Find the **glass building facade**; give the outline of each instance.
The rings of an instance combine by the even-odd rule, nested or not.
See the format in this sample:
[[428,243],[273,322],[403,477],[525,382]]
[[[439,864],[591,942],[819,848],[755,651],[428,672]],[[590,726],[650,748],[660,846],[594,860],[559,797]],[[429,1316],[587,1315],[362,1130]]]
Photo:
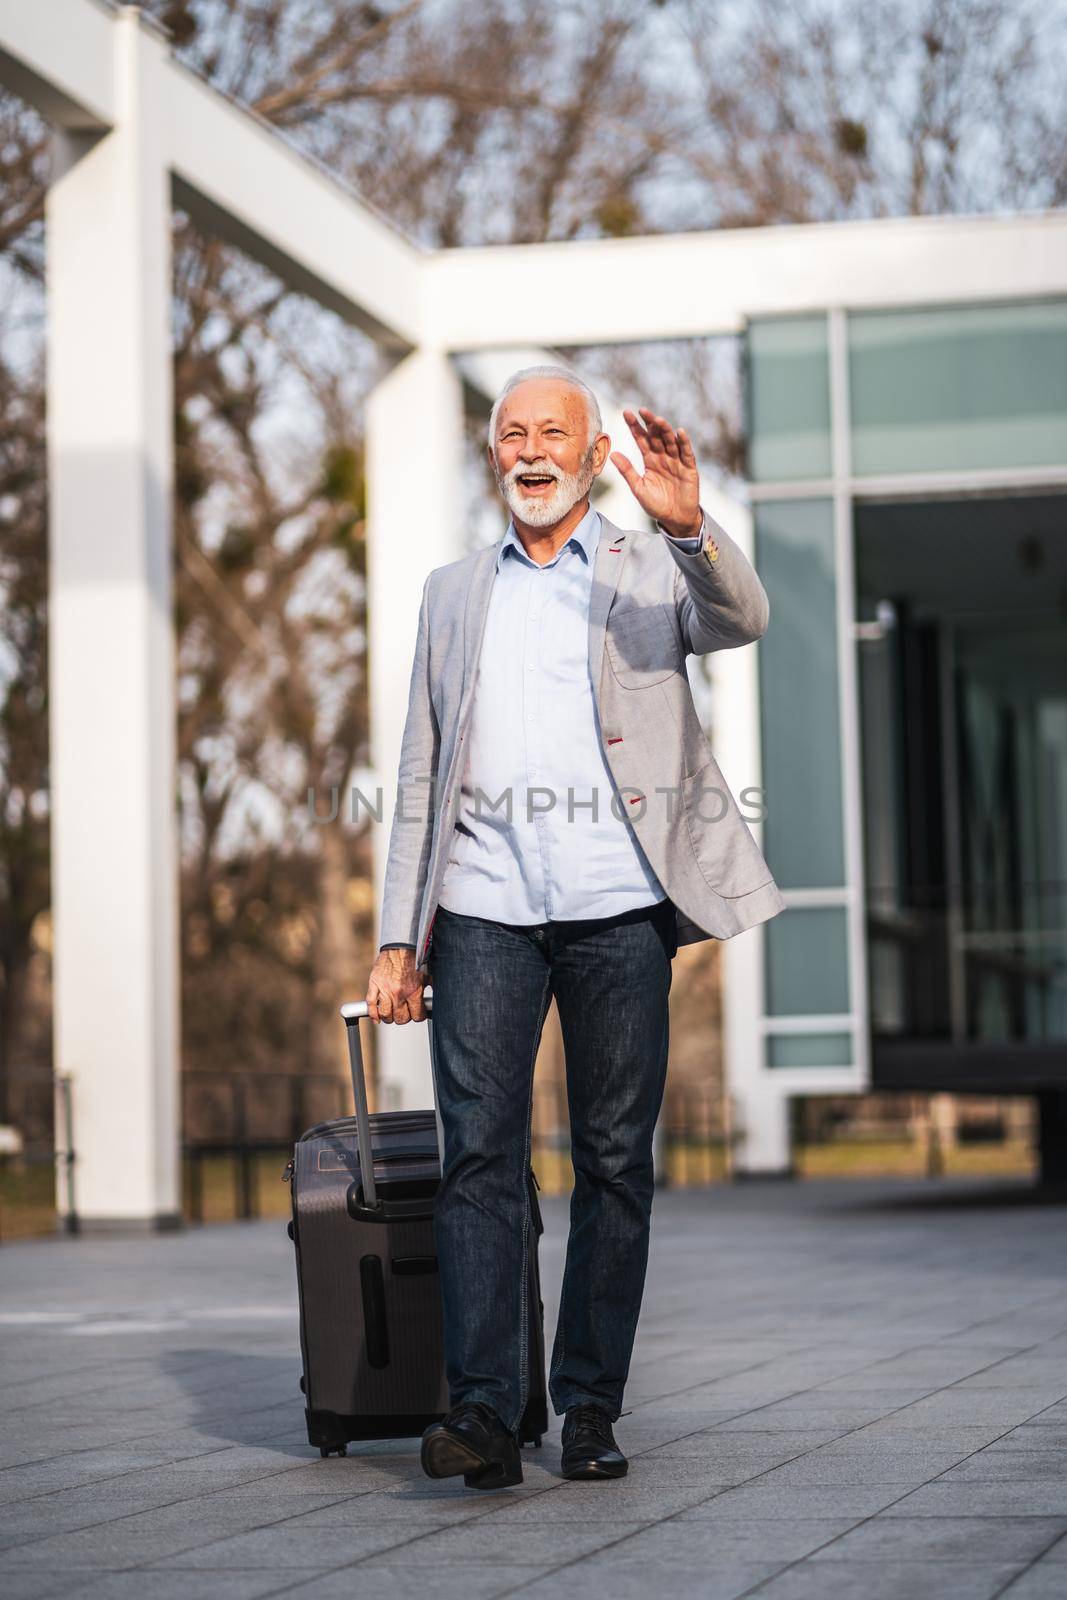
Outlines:
[[1024,1087],[1045,1080],[1067,1039],[1067,298],[760,318],[749,323],[745,339],[746,429],[755,562],[770,599],[771,627],[757,646],[761,760],[765,806],[762,845],[788,906],[764,928],[761,1033],[767,1074],[789,1072],[792,1092],[802,1092],[805,1071],[826,1086]]

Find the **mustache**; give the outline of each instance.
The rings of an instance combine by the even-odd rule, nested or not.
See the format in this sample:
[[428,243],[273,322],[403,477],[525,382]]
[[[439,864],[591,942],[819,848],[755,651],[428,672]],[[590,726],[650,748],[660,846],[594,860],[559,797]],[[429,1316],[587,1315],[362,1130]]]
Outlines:
[[546,460],[529,463],[520,461],[506,474],[500,480],[503,486],[516,483],[520,477],[532,474],[551,477],[557,481],[561,481],[564,475],[557,465]]

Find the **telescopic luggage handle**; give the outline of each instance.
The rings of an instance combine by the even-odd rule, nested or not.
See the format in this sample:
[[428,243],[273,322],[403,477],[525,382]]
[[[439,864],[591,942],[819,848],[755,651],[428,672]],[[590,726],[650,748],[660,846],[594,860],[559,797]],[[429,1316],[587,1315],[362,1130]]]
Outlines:
[[[354,1097],[363,1194],[365,1203],[374,1208],[378,1203],[374,1171],[365,1070],[358,1024],[370,1014],[366,1000],[342,1004],[340,1011],[346,1025]],[[444,1167],[444,1138],[438,1100],[433,1054],[432,1008],[433,993],[431,985],[423,989],[423,999],[426,1006],[431,1065],[431,1075],[438,1148],[442,1171]]]

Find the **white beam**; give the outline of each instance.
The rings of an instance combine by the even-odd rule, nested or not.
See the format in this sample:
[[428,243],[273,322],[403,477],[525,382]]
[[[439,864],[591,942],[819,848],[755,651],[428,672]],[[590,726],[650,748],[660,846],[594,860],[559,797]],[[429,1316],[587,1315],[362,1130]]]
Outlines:
[[94,0],[48,0],[47,5],[27,0],[0,0],[0,80],[34,107],[54,125],[72,129],[105,128],[114,120],[116,89],[113,73],[112,9]]
[[171,578],[172,412],[170,342],[170,203],[160,113],[165,48],[131,13],[112,29],[118,125],[103,137],[59,133],[54,178],[47,197],[48,419],[50,494],[50,688],[55,1065],[73,1080],[76,1209],[84,1227],[173,1225],[179,1215],[179,975],[174,656]]
[[737,332],[756,315],[825,310],[828,305],[884,307],[1060,294],[1067,288],[1067,210],[989,216],[939,216],[778,226],[617,240],[586,241],[446,251],[429,258],[426,298],[427,336],[449,349],[466,351],[513,344],[518,327],[526,343],[550,346],[669,339]]
[[384,344],[407,349],[420,341],[420,271],[425,256],[352,192],[287,144],[272,127],[229,101],[174,60],[168,64],[167,97],[169,156],[173,168],[176,200],[208,227],[266,265],[292,287],[307,293]]
[[[460,486],[463,474],[463,415],[461,378],[445,352],[423,348],[400,361],[370,395],[366,419],[366,461],[368,504],[368,595],[370,682],[371,767],[383,796],[383,822],[374,826],[375,904],[380,912],[400,753],[423,582],[432,568],[464,555]],[[422,1026],[380,1026],[377,1033],[380,1108],[426,1108],[431,1105],[427,1032]]]
[[133,24],[162,47],[155,82],[164,161],[172,170],[175,200],[203,224],[277,273],[290,287],[310,295],[386,345],[407,350],[420,341],[422,266],[426,256],[350,189],[286,142],[278,131],[213,88],[168,52],[163,31],[135,7],[114,9],[98,0],[49,0],[47,5],[0,0],[0,79],[34,105],[57,127],[101,130],[116,121],[118,92],[113,69],[115,29]]
[[[788,1102],[776,1074],[768,1072],[764,1060],[764,1042],[758,1025],[763,1012],[765,926],[760,925],[722,943],[720,965],[725,1073],[737,1142],[732,1152],[731,1169],[736,1176],[784,1175],[790,1166]],[[723,777],[747,819],[757,814],[758,795],[746,797],[745,790],[761,788],[758,680],[758,644],[742,648],[716,651],[710,658],[712,689],[712,746]],[[702,500],[709,515],[725,527],[751,561],[755,555],[752,512],[709,484],[702,489]],[[762,823],[749,822],[756,843],[762,845]]]

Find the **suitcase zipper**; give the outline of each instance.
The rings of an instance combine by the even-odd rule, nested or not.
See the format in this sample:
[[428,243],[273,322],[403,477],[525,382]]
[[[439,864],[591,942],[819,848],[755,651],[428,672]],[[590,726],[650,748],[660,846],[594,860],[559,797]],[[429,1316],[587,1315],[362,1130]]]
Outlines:
[[291,1181],[294,1170],[294,1161],[291,1157],[281,1175],[282,1181]]

